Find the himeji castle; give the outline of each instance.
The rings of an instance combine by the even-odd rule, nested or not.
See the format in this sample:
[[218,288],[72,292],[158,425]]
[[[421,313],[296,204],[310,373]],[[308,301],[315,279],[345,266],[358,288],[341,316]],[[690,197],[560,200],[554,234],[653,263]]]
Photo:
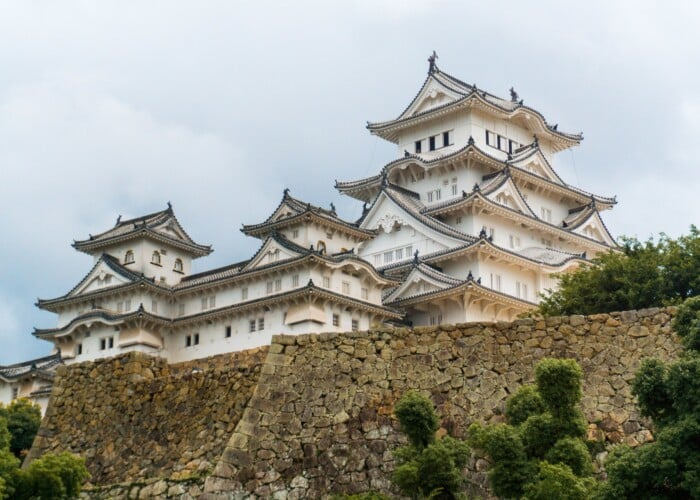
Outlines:
[[118,219],[112,228],[73,243],[74,248],[93,257],[92,267],[64,296],[39,300],[37,306],[58,315],[55,327],[33,331],[35,336],[53,343],[53,356],[0,369],[0,381],[10,388],[0,394],[19,395],[5,373],[38,375],[43,385],[27,387],[45,396],[48,371],[37,367],[86,361],[138,349],[177,362],[269,344],[272,335],[365,330],[388,323],[418,326],[475,321],[509,321],[537,305],[541,293],[556,286],[554,275],[570,271],[616,245],[600,214],[616,204],[615,198],[592,194],[566,183],[554,170],[555,154],[580,144],[583,135],[563,132],[522,101],[512,88],[507,100],[466,83],[440,70],[432,53],[426,80],[406,108],[393,120],[367,123],[370,133],[397,145],[397,159],[381,167],[376,175],[362,179],[336,182],[336,190],[364,204],[359,221],[342,220],[336,212],[293,197],[287,189],[267,220],[242,227],[243,234],[260,240],[259,250],[247,260],[199,273],[192,273],[192,260],[210,255],[212,247],[195,242],[179,222],[170,203],[164,210],[128,220]]

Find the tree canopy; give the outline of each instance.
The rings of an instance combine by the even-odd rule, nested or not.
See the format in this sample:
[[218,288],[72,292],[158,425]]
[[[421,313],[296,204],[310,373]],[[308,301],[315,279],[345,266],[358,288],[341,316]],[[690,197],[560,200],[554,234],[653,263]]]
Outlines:
[[18,457],[31,448],[35,436],[39,428],[41,421],[41,409],[38,405],[25,398],[19,398],[14,400],[6,407],[0,406],[0,416],[6,420],[7,428],[11,436],[9,447],[10,451]]
[[687,298],[700,294],[700,232],[695,226],[691,226],[689,234],[673,239],[661,233],[657,241],[651,239],[643,243],[634,238],[623,238],[619,251],[611,251],[596,257],[591,265],[585,265],[573,272],[559,275],[559,286],[557,290],[548,290],[539,307],[539,312],[546,315],[590,314],[646,308],[680,303]]

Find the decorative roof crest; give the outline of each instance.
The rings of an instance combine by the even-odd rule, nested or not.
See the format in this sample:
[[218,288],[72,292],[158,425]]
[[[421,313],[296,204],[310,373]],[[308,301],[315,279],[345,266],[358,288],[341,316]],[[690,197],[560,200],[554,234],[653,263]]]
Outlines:
[[428,59],[429,65],[428,74],[431,75],[438,71],[439,71],[436,64],[436,60],[439,58],[435,50],[434,49],[431,55],[430,55]]

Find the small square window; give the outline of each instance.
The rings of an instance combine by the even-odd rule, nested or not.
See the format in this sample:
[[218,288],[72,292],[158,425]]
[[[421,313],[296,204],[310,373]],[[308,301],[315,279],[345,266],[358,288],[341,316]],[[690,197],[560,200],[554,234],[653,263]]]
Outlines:
[[258,330],[264,330],[265,326],[265,322],[264,317],[258,319]]
[[250,320],[249,321],[249,332],[255,332],[256,330],[256,320],[254,319]]
[[332,322],[333,326],[338,327],[340,323],[340,319],[338,314],[333,314],[332,317]]
[[351,323],[351,327],[352,331],[358,331],[359,329],[359,321],[355,319],[352,319]]
[[248,298],[248,288],[246,287],[241,289],[241,299],[243,300],[247,300]]

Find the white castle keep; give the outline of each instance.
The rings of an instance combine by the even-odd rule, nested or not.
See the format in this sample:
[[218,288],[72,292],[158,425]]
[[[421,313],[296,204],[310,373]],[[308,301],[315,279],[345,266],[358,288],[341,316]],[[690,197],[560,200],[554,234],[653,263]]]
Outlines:
[[55,345],[53,356],[0,369],[0,380],[4,381],[3,398],[46,394],[50,368],[56,364],[80,362],[137,350],[178,362],[269,344],[272,335],[368,329],[389,322],[416,326],[473,321],[509,321],[536,305],[542,292],[557,285],[552,275],[569,271],[616,246],[599,213],[615,205],[615,198],[594,195],[564,182],[553,168],[555,154],[579,144],[583,135],[562,132],[534,109],[525,105],[512,88],[510,99],[502,99],[439,70],[433,53],[425,82],[405,110],[392,120],[367,124],[369,132],[397,145],[398,157],[369,178],[336,183],[336,190],[363,203],[363,216],[355,222],[340,219],[332,205],[330,211],[295,198],[286,189],[280,202],[264,222],[243,226],[242,232],[261,241],[260,249],[248,260],[196,274],[191,273],[192,260],[211,254],[212,247],[195,242],[179,223],[169,203],[167,209],[130,220],[118,220],[113,228],[73,243],[74,248],[93,257],[93,268],[64,296],[37,302],[39,308],[58,314],[55,328],[34,330],[34,335]]

